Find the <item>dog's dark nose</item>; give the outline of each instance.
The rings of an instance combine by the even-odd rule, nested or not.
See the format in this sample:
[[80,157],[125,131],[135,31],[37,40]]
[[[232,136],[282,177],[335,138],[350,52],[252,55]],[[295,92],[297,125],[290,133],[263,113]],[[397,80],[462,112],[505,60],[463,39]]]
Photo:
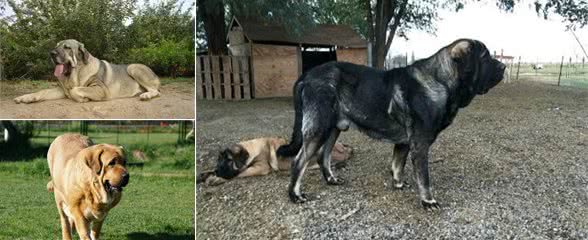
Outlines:
[[57,51],[56,50],[52,50],[50,53],[50,55],[54,57],[55,56],[57,55]]
[[123,177],[122,181],[121,186],[124,187],[128,184],[129,180],[129,175],[128,173],[124,173],[122,177]]

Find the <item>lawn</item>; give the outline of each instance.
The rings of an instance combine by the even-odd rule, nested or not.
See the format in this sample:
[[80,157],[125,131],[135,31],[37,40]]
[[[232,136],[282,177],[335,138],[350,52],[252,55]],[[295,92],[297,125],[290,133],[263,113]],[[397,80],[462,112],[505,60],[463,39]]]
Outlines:
[[[125,189],[122,200],[118,206],[111,210],[104,225],[101,239],[194,239],[194,233],[194,145],[175,146],[174,144],[161,144],[158,148],[140,145],[128,145],[133,149],[141,149],[149,159],[140,165],[129,167],[131,177],[129,185]],[[53,194],[47,192],[46,185],[50,178],[45,158],[37,158],[32,160],[23,162],[0,162],[0,192],[5,193],[0,195],[0,239],[60,239],[59,217],[55,206]],[[139,161],[131,156],[129,162],[134,164]]]
[[[579,64],[570,65],[565,63],[561,71],[561,77],[560,74],[560,64],[545,64],[543,69],[534,70],[530,64],[520,64],[519,79],[524,80],[530,80],[544,82],[557,85],[560,80],[560,85],[565,86],[588,88],[588,65],[583,66]],[[517,65],[515,64],[511,74],[511,78],[516,77]]]

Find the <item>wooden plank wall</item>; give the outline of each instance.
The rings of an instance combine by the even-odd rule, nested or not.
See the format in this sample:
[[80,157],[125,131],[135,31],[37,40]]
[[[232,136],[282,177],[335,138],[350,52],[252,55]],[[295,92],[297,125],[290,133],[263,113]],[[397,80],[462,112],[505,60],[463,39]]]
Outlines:
[[299,46],[289,46],[260,44],[254,43],[252,47],[252,66],[255,70],[253,76],[255,83],[254,94],[256,98],[279,97],[292,96],[292,89],[294,84],[299,76]]
[[237,100],[243,100],[252,99],[252,90],[250,66],[250,58],[247,56],[198,56],[196,65],[197,97],[200,99],[214,99]]

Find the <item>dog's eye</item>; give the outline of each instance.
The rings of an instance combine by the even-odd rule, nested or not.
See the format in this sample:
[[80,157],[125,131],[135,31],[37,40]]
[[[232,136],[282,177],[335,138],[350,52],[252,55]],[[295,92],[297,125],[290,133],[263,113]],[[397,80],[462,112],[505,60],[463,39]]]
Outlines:
[[114,160],[110,161],[108,165],[111,166],[113,166],[117,163],[115,162],[117,161]]

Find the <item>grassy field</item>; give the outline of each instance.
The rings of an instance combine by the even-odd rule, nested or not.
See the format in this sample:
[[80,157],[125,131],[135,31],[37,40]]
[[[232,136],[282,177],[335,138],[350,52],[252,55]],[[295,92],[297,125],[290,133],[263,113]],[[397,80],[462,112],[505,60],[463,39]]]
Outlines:
[[[165,143],[156,147],[138,144],[127,146],[132,150],[140,150],[144,152],[148,159],[137,165],[129,167],[131,177],[129,185],[125,189],[121,203],[109,213],[102,232],[102,239],[194,239],[194,233],[194,145],[178,145]],[[24,162],[0,162],[0,192],[5,193],[0,195],[0,239],[60,239],[59,217],[55,206],[53,194],[47,192],[46,185],[50,178],[49,172],[45,158],[40,157]],[[129,163],[137,163],[141,160],[131,158]]]
[[[572,64],[574,65],[565,64],[561,69],[561,78],[560,75],[560,64],[544,64],[542,69],[534,70],[531,64],[521,64],[519,72],[519,80],[532,80],[558,85],[558,78],[561,86],[567,86],[588,88],[588,64],[583,66],[580,64]],[[517,65],[515,64],[511,74],[512,79],[516,77]]]

